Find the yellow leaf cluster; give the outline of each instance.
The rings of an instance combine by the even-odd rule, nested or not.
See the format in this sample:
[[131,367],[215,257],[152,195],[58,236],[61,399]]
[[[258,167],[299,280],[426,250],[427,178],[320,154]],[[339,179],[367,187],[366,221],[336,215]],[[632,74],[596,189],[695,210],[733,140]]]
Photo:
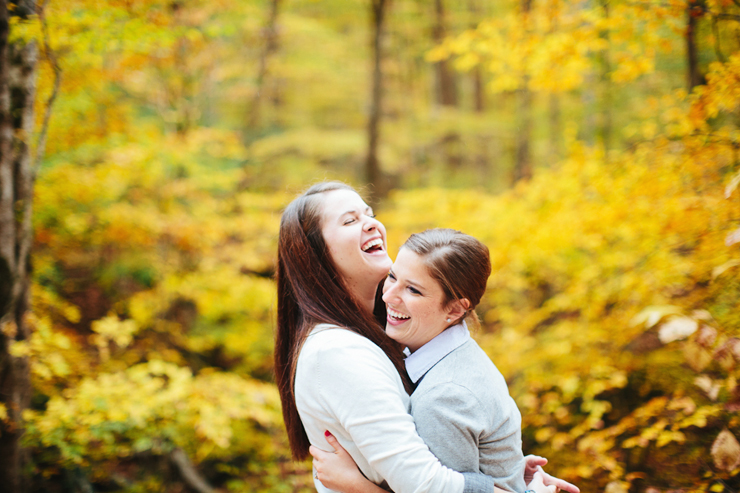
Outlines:
[[279,402],[274,387],[249,381],[233,374],[213,373],[195,376],[187,369],[165,362],[154,360],[147,363],[133,366],[123,372],[103,374],[93,378],[86,378],[76,387],[50,400],[44,413],[29,411],[26,415],[29,431],[28,441],[49,447],[57,447],[64,461],[80,464],[127,456],[141,451],[164,452],[178,446],[193,451],[200,461],[218,448],[228,448],[234,441],[234,428],[244,421],[252,422],[262,427],[275,427],[280,423]]
[[629,82],[654,71],[656,59],[660,53],[668,53],[675,47],[660,33],[668,27],[679,27],[685,15],[684,7],[632,2],[610,2],[608,8],[564,0],[534,3],[528,12],[512,12],[481,22],[477,28],[447,39],[427,53],[427,60],[432,62],[455,57],[458,70],[466,71],[477,65],[483,65],[492,78],[489,87],[492,92],[512,91],[523,87],[548,93],[559,93],[581,88],[585,79],[599,73],[604,59],[610,59],[611,71],[608,75],[611,80],[618,83]]

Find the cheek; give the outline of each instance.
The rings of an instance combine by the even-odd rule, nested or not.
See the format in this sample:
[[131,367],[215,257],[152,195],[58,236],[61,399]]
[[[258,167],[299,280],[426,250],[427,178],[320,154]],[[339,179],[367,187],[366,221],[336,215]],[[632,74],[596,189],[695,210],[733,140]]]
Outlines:
[[331,242],[327,242],[328,249],[330,253],[334,259],[339,259],[345,257],[347,257],[350,252],[350,245],[346,238],[339,235],[333,235]]

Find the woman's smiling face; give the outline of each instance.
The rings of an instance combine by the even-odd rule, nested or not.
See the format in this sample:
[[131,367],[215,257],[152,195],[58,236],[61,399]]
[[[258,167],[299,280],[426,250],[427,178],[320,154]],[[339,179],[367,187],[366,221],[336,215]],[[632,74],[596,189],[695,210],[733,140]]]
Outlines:
[[412,353],[445,330],[450,325],[450,321],[459,318],[463,312],[456,308],[460,303],[450,303],[445,306],[445,298],[443,290],[439,283],[431,277],[421,257],[407,248],[401,248],[384,284],[382,300],[386,303],[387,311],[386,333],[396,341],[408,347]]
[[386,249],[386,232],[382,223],[375,219],[372,210],[356,192],[349,190],[334,190],[325,194],[322,209],[322,234],[333,262],[347,286],[357,296],[364,299],[367,292],[372,299],[379,283],[387,273],[392,263]]

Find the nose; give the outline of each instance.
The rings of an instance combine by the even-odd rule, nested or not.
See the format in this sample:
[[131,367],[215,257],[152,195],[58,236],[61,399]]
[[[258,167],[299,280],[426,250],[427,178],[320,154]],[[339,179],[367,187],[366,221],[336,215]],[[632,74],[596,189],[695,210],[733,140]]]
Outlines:
[[396,284],[390,284],[386,281],[384,285],[383,290],[382,300],[386,303],[390,303],[392,300],[397,299],[396,290]]
[[366,232],[370,232],[376,229],[377,229],[380,224],[380,222],[376,219],[368,216],[366,221],[364,225],[364,229]]

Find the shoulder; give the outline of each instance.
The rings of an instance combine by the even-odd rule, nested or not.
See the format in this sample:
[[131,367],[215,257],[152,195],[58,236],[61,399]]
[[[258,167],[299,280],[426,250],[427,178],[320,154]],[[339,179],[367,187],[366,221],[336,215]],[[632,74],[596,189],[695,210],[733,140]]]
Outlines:
[[508,394],[508,389],[504,378],[490,359],[475,341],[471,339],[450,353],[427,372],[412,395],[412,399],[418,401],[436,399],[446,395],[457,400],[465,398],[470,399],[483,405],[498,400],[502,393]]
[[490,358],[473,339],[470,339],[450,354],[440,362],[446,373],[455,373],[455,379],[465,381],[478,381],[479,379],[502,378],[500,373]]
[[378,346],[365,337],[347,328],[328,324],[320,324],[314,328],[307,338],[301,350],[301,355],[312,353],[327,354],[325,353],[345,352],[349,350],[376,352],[384,354]]
[[298,370],[308,367],[321,368],[329,372],[338,371],[355,373],[365,371],[388,371],[392,373],[397,373],[385,353],[375,344],[365,337],[343,327],[323,324],[316,327],[307,338],[299,354],[298,361]]
[[422,385],[449,383],[465,386],[498,371],[489,358],[472,338],[470,339],[452,351],[439,361],[427,372],[422,380]]
[[488,356],[480,347],[475,340],[471,338],[454,351],[451,355],[458,359],[466,359],[473,358],[473,363],[479,364],[494,365]]

